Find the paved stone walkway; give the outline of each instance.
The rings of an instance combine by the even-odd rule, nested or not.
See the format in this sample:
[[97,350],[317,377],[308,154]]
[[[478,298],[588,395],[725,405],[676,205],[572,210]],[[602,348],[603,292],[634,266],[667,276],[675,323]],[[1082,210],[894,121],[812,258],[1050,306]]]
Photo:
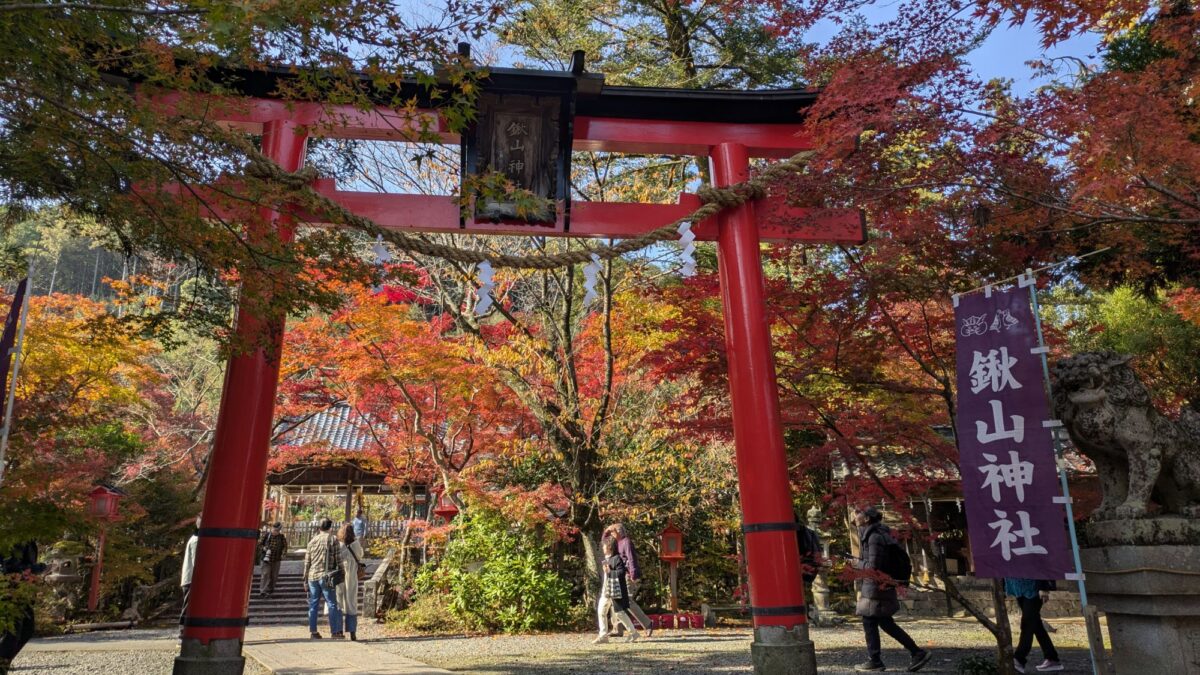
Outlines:
[[339,675],[373,675],[377,674],[414,675],[449,675],[449,671],[427,665],[419,661],[374,647],[369,642],[327,639],[313,640],[304,635],[304,629],[293,627],[252,627],[247,630],[244,652],[276,675],[306,675],[312,673]]

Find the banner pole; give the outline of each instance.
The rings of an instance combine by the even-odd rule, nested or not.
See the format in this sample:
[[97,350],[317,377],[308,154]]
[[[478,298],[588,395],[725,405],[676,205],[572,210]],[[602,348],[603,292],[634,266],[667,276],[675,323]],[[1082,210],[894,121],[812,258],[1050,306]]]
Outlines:
[[[1100,675],[1100,670],[1094,645],[1104,643],[1098,640],[1099,635],[1093,635],[1093,630],[1098,631],[1098,622],[1086,621],[1088,604],[1085,581],[1073,512],[1073,501],[1070,495],[1063,446],[1059,431],[1060,427],[1050,429],[1052,435],[1067,521],[1075,568],[1075,575],[1080,595],[1081,611],[1084,615],[1089,636],[1089,650],[1093,674]],[[1032,312],[1034,318],[1043,374],[1045,394],[1053,407],[1053,391],[1048,368],[1048,349],[1045,344],[1040,316],[1040,306],[1038,300],[1035,272],[1031,269],[1026,269],[1024,276],[1023,285],[1028,285]]]
[[[13,357],[12,373],[8,393],[2,430],[0,428],[0,486],[3,482],[6,462],[6,456],[9,434],[12,424],[12,411],[14,404],[15,392],[20,366],[20,356],[22,351],[28,310],[31,303],[33,262],[30,258],[27,271],[27,284],[20,315],[20,319],[17,340],[12,352]],[[10,358],[7,353],[3,358]]]

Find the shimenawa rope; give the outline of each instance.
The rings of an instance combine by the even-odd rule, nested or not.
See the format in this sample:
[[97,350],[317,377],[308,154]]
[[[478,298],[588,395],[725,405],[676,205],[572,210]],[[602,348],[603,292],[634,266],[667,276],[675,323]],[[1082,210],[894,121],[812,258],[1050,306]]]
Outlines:
[[314,168],[307,167],[295,172],[288,172],[248,143],[236,143],[248,158],[247,174],[260,180],[277,183],[293,191],[302,206],[311,212],[333,217],[332,221],[382,238],[402,250],[466,264],[478,264],[488,260],[493,267],[545,270],[590,262],[593,253],[603,260],[609,260],[659,242],[679,239],[678,227],[685,222],[698,222],[716,215],[721,211],[766,196],[769,183],[787,174],[801,172],[813,152],[805,151],[769,165],[755,176],[743,182],[722,188],[702,187],[696,193],[703,205],[690,214],[649,232],[611,246],[590,247],[548,255],[522,256],[470,250],[434,243],[409,235],[384,228],[370,219],[356,214],[313,189],[310,184],[318,177]]

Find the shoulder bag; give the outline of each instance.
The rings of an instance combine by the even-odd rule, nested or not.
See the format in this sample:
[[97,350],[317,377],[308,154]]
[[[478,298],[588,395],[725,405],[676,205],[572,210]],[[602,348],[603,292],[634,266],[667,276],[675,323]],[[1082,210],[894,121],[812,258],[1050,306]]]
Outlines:
[[357,565],[357,577],[358,581],[363,581],[369,578],[366,565],[359,560],[357,556],[351,548],[347,547],[347,548]]

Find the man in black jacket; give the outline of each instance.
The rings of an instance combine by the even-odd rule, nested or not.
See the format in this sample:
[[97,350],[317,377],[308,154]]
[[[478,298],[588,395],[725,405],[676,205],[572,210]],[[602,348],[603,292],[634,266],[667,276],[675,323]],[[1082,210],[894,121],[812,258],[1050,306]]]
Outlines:
[[860,671],[881,671],[885,669],[882,657],[880,629],[899,642],[912,656],[907,669],[910,673],[917,671],[929,662],[931,655],[929,651],[920,649],[915,642],[895,621],[893,616],[900,608],[895,584],[880,578],[884,574],[879,571],[888,545],[895,543],[888,528],[881,523],[882,515],[872,506],[856,511],[855,522],[859,529],[861,548],[861,568],[865,573],[855,613],[862,617],[869,660],[855,667]]

